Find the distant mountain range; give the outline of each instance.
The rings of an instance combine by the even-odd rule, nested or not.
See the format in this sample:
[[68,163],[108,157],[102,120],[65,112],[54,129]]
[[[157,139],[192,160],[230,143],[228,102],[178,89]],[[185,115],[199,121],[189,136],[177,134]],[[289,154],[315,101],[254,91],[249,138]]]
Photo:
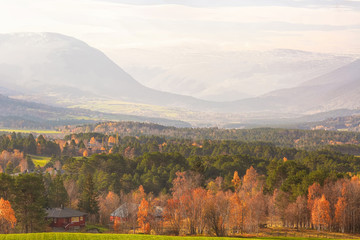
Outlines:
[[54,33],[45,33],[39,34],[27,33],[0,35],[0,86],[21,93],[29,99],[37,100],[41,102],[47,101],[62,105],[70,100],[75,102],[84,101],[95,98],[123,100],[122,101],[181,107],[190,107],[200,109],[206,108],[208,102],[185,96],[163,92],[148,88],[139,83],[101,52],[74,38]]
[[[141,109],[134,115],[142,114],[154,120],[168,121],[178,119],[189,121],[217,124],[245,122],[262,119],[299,118],[330,111],[331,115],[326,117],[337,117],[335,109],[360,109],[360,59],[330,72],[302,83],[296,87],[278,90],[257,97],[228,102],[207,101],[188,96],[160,91],[143,86],[101,52],[74,38],[54,33],[21,33],[0,35],[0,93],[11,97],[48,104],[48,105],[36,105],[35,103],[19,102],[1,97],[1,101],[9,101],[3,107],[3,118],[15,112],[18,117],[30,116],[34,118],[55,119],[72,115],[67,119],[77,119],[81,116],[98,115],[102,112],[110,112],[115,114],[106,115],[106,119],[111,120],[117,119],[121,116],[134,117],[129,115],[126,106],[131,110],[136,103]],[[294,51],[284,50],[276,50],[271,54],[280,56],[295,55]],[[75,106],[95,110],[95,112],[84,110],[74,110],[62,108]],[[307,59],[311,54],[304,52],[296,52]],[[290,70],[297,67],[293,66],[285,71],[291,82]],[[341,60],[336,60],[339,64],[350,60],[346,58]],[[188,124],[180,121],[176,121],[171,124]],[[326,57],[322,56],[322,64],[326,63]],[[90,117],[90,119],[102,119],[102,117]],[[41,113],[33,109],[42,109]],[[59,108],[50,107],[49,105],[58,106]],[[143,116],[141,119],[150,119]],[[122,104],[123,108],[117,109]],[[221,83],[221,75],[218,82]],[[268,70],[263,72],[272,72]]]
[[234,101],[246,98],[258,96],[278,89],[294,87],[306,81],[322,75],[350,63],[355,60],[356,55],[344,55],[328,54],[288,49],[276,49],[264,51],[249,50],[245,51],[231,51],[212,49],[211,47],[193,46],[176,50],[164,47],[156,49],[145,49],[133,48],[107,52],[109,56],[113,59],[127,72],[143,85],[156,89],[180,94],[184,94],[211,101]]
[[229,109],[233,109],[237,107],[240,111],[268,111],[279,112],[296,113],[311,114],[329,111],[339,109],[360,109],[360,60],[357,60],[349,64],[322,76],[305,82],[296,87],[287,89],[283,89],[271,92],[260,97],[243,100],[232,103]]

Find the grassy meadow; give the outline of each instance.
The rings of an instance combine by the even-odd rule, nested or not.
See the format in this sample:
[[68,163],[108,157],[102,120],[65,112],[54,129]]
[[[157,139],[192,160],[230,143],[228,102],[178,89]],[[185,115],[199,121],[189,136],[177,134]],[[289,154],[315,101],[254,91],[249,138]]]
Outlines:
[[31,158],[35,166],[38,166],[43,167],[49,162],[51,158],[50,157],[38,156],[34,155],[30,155]]
[[[235,238],[223,237],[191,237],[193,236],[187,237],[163,236],[155,235],[143,235],[121,234],[98,234],[76,233],[35,233],[31,234],[8,234],[0,235],[0,240],[43,240],[47,239],[62,240],[80,240],[84,239],[95,240],[178,240],[182,239],[189,240],[216,240],[232,240]],[[245,238],[251,240],[259,239],[274,240],[280,240],[291,239],[295,240],[316,239],[322,239],[320,238],[303,238],[281,237],[275,237],[271,238],[267,237],[268,238]]]
[[11,133],[13,132],[18,133],[26,133],[30,134],[30,133],[47,134],[56,134],[61,133],[55,130],[43,130],[27,129],[8,129],[2,128],[1,127],[0,132]]

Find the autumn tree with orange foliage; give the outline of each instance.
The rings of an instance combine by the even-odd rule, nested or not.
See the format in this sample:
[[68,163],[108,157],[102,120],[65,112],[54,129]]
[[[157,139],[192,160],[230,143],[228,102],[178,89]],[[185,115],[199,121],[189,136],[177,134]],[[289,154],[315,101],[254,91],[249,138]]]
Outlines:
[[205,218],[208,231],[218,236],[225,236],[229,221],[230,203],[229,199],[229,195],[225,194],[222,190],[215,193],[211,191],[208,191],[206,202],[205,207],[204,205],[205,211]]
[[252,166],[246,171],[246,173],[243,178],[242,184],[240,188],[239,195],[240,199],[244,202],[242,210],[245,217],[243,221],[244,225],[242,230],[249,232],[258,232],[259,227],[261,223],[265,221],[267,204],[266,205],[265,197],[263,194],[263,187],[264,183],[260,180],[260,176]]
[[195,189],[200,185],[200,176],[198,173],[186,172],[177,172],[176,175],[177,176],[173,181],[173,186],[172,193],[174,200],[177,200],[179,209],[179,213],[181,214],[181,218],[187,220],[187,226],[189,234],[193,234],[202,232],[203,226],[203,221],[199,218],[203,215],[201,206],[204,202],[202,201],[206,195],[206,192]]
[[0,233],[9,233],[11,229],[14,229],[16,222],[17,222],[14,211],[11,206],[10,202],[1,198],[0,199]]
[[143,198],[139,206],[137,214],[137,221],[141,231],[146,234],[150,233],[150,225],[148,217],[149,209],[149,205],[148,200],[147,202],[145,198]]
[[335,206],[335,220],[338,225],[340,230],[344,233],[345,232],[346,220],[346,209],[347,205],[346,200],[344,197],[339,197],[337,202]]
[[146,198],[146,194],[144,189],[142,185],[140,185],[138,189],[135,191],[134,191],[132,195],[133,195],[132,198],[133,203],[140,204],[143,199]]
[[[310,213],[313,209],[314,204],[316,199],[321,197],[322,193],[322,189],[319,183],[316,182],[309,186],[308,191],[307,202],[307,206]],[[311,216],[310,217],[311,219]]]
[[119,207],[120,199],[118,195],[113,192],[110,191],[106,196],[102,196],[99,201],[99,205],[100,209],[99,213],[100,217],[100,222],[104,225],[108,224],[109,223],[110,215],[115,209]]
[[285,217],[286,225],[290,227],[295,227],[297,228],[306,226],[308,222],[308,218],[307,199],[303,196],[298,196],[295,202],[289,204],[286,209],[285,212]]
[[203,233],[205,226],[204,216],[205,214],[204,209],[203,207],[206,201],[206,196],[207,194],[205,189],[201,188],[197,188],[192,190],[191,195],[191,201],[190,205],[191,209],[190,208],[191,212],[190,218],[192,219],[193,232],[199,234],[203,234]]
[[121,220],[119,218],[115,218],[114,221],[113,228],[114,232],[119,232],[121,225]]
[[[343,227],[345,232],[356,233],[360,232],[360,203],[359,205],[360,199],[360,180],[358,176],[353,176],[350,180],[346,180],[343,184],[342,192],[342,196],[344,200],[343,206],[338,206],[339,210],[338,216],[339,220],[343,217],[343,221],[344,225]],[[340,207],[344,208],[342,214],[340,214]]]
[[319,230],[324,230],[328,228],[329,227],[330,219],[330,205],[328,201],[326,199],[324,193],[321,198],[317,198],[314,202],[313,207],[311,214],[311,220],[315,227]]
[[233,193],[231,197],[230,198],[230,208],[229,225],[233,232],[236,233],[242,232],[242,231],[244,224],[244,220],[245,216],[244,212],[246,205],[245,207],[245,202],[241,200],[237,193]]
[[180,204],[178,199],[174,199],[172,198],[167,201],[167,205],[166,207],[164,217],[165,215],[165,220],[166,220],[168,224],[170,229],[170,233],[175,235],[179,235],[181,228],[182,225],[181,224],[183,219],[182,216],[180,209]]

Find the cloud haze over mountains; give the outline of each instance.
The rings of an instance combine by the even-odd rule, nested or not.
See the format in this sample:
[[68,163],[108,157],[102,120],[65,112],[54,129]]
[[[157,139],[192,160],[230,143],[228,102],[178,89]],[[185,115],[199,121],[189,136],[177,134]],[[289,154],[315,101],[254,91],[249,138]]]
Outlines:
[[[284,87],[292,87],[303,80],[309,80],[313,76],[319,76],[327,71],[350,62],[354,55],[346,60],[334,58],[348,54],[360,55],[360,42],[353,39],[360,39],[360,1],[318,1],[310,0],[292,1],[286,0],[274,1],[196,0],[192,1],[178,0],[167,1],[161,0],[82,0],[78,1],[62,0],[47,1],[43,0],[28,1],[22,0],[16,1],[4,0],[0,9],[0,28],[3,33],[14,32],[56,32],[80,39],[103,52],[132,75],[144,85],[160,90],[220,101],[260,95],[268,91]],[[328,57],[320,56],[311,56],[310,69],[302,71],[302,66],[297,70],[293,79],[288,81],[284,80],[289,74],[290,69],[286,62],[303,64],[308,58],[294,60],[289,56],[284,58],[284,73],[283,78],[276,73],[263,71],[266,67],[281,70],[280,61],[273,49],[292,49],[310,52],[329,53]],[[263,51],[265,56],[259,56]],[[260,66],[255,65],[258,60]]]
[[[182,71],[165,73],[174,75],[174,84],[183,84],[184,89],[195,81],[190,78],[188,82],[182,82],[176,79],[188,76],[186,68],[194,66],[199,69],[199,76],[208,74],[202,85],[205,89],[210,79],[220,88],[216,92],[226,94],[232,87],[221,89],[226,78],[238,75],[239,79],[258,82],[265,78],[278,84],[279,89],[282,83],[287,86],[299,85],[299,87],[274,91],[258,97],[241,100],[237,99],[236,89],[231,102],[214,102],[215,96],[207,101],[180,94],[175,94],[146,87],[140,83],[100,51],[83,42],[71,37],[54,33],[20,33],[0,35],[0,81],[2,93],[22,99],[35,100],[42,103],[51,103],[62,106],[73,106],[79,104],[85,108],[94,109],[96,100],[102,111],[106,111],[106,106],[113,106],[114,113],[122,113],[116,107],[117,101],[174,108],[180,108],[198,112],[229,113],[244,116],[248,114],[254,114],[259,117],[273,117],[279,114],[299,114],[316,113],[344,108],[355,109],[360,106],[357,100],[360,93],[359,60],[347,63],[353,61],[351,57],[347,57],[282,49],[265,52],[252,52],[234,54],[238,60],[233,65],[225,61],[219,65],[219,56],[208,54],[208,62],[200,61],[194,55],[188,66],[184,63],[190,58],[185,58],[182,64],[177,63],[176,65],[185,67]],[[162,113],[157,110],[151,112],[153,118],[157,114],[166,114],[167,109]],[[180,113],[176,110],[175,118],[184,118]],[[222,74],[216,75],[216,71],[222,71]],[[202,66],[198,66],[199,62],[206,63]],[[215,71],[211,72],[211,66],[215,67]],[[265,90],[259,83],[258,88]],[[311,79],[307,83],[304,79]],[[246,84],[241,90],[246,89]],[[205,121],[211,121],[208,117]],[[167,78],[163,76],[160,80]]]

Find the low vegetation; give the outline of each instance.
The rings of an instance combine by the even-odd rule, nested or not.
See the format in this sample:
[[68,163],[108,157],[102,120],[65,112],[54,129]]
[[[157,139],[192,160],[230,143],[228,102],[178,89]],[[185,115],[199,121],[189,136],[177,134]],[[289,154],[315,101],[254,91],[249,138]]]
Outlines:
[[[50,239],[65,240],[80,240],[84,239],[93,240],[176,240],[180,239],[191,240],[227,240],[232,240],[235,238],[220,237],[222,238],[214,237],[183,237],[165,236],[143,235],[121,234],[95,234],[73,233],[35,233],[33,234],[18,234],[0,235],[0,240],[46,240]],[[297,240],[302,240],[309,239],[316,240],[322,238],[290,237],[274,237],[252,238],[250,237],[245,239],[252,240],[262,239],[267,240],[284,240],[288,239]]]

